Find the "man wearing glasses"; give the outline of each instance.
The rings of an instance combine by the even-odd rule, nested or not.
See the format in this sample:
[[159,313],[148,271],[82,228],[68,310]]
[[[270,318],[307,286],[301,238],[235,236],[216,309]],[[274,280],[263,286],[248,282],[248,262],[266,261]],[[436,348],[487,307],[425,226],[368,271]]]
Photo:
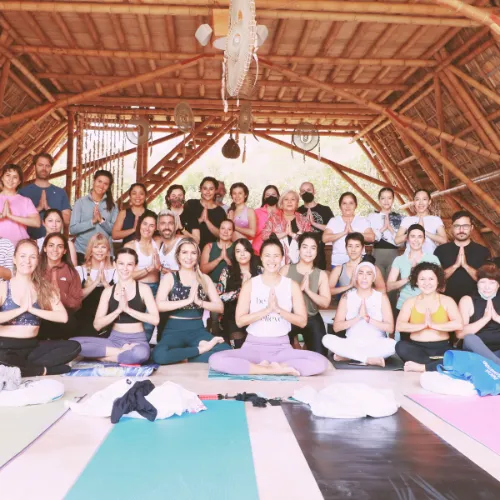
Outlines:
[[448,243],[439,246],[435,249],[434,253],[438,258],[445,272],[446,282],[446,289],[444,293],[452,298],[458,303],[461,298],[467,295],[471,296],[477,293],[477,269],[483,265],[490,256],[490,251],[485,247],[470,240],[473,227],[471,214],[466,211],[458,211],[452,215],[452,226],[451,230],[454,240]]

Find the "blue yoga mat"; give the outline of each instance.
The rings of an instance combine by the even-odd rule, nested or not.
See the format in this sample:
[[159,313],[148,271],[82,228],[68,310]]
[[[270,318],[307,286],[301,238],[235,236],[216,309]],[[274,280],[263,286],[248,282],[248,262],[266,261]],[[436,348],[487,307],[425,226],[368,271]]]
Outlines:
[[289,375],[235,375],[214,371],[216,370],[209,369],[208,378],[212,379],[235,380],[258,381],[283,381],[290,382],[297,381],[300,379],[298,377]]
[[237,401],[203,401],[208,410],[197,414],[187,414],[153,422],[128,418],[115,425],[65,498],[69,500],[87,500],[93,498],[104,498],[126,500],[149,498],[187,500],[259,500],[244,403]]

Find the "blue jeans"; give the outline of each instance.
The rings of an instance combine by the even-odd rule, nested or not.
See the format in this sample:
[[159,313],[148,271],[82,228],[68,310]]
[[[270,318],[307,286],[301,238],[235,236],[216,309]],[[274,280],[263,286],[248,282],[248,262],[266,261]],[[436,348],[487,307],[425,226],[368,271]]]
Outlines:
[[[150,342],[154,331],[155,326],[151,324],[147,323],[143,323],[144,328],[144,332],[145,332],[148,343]],[[149,286],[152,292],[155,298],[159,287],[159,283],[143,283]]]

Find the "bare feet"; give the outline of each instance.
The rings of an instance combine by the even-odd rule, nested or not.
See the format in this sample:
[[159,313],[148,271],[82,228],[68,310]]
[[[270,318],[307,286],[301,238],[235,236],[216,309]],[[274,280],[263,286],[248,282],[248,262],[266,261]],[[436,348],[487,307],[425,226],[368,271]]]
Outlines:
[[345,358],[340,356],[336,354],[335,353],[333,358],[335,362],[336,360],[337,362],[342,361],[349,361],[349,358]]
[[366,363],[368,365],[372,365],[376,366],[385,367],[385,359],[381,357],[377,358],[375,357],[371,358],[367,358]]
[[269,364],[273,374],[290,375],[296,376],[300,376],[300,373],[294,368],[284,363],[271,362],[273,363]]
[[124,344],[121,349],[121,352],[124,352],[130,350],[138,344],[134,343],[127,343],[129,344]]
[[265,366],[264,367],[270,366],[270,365],[269,361],[265,360],[261,361],[260,363],[257,363],[261,366]]
[[225,340],[221,337],[215,337],[209,341],[205,341],[205,340],[200,341],[198,346],[199,352],[199,354],[202,354],[208,352],[214,348],[217,344],[225,342],[223,341]]
[[404,365],[404,371],[407,372],[425,372],[425,365],[421,364],[411,361],[407,361]]

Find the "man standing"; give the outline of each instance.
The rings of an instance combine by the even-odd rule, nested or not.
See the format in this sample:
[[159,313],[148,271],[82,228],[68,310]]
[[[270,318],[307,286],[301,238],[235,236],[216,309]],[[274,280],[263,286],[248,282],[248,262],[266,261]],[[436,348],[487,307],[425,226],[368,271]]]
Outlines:
[[[69,225],[71,214],[71,207],[66,192],[61,188],[49,183],[49,179],[54,161],[51,155],[47,153],[42,153],[37,155],[33,159],[33,164],[35,168],[35,174],[36,178],[34,182],[22,188],[19,192],[21,195],[31,199],[38,211],[42,220],[44,215],[45,211],[51,208],[57,209],[62,212],[65,226]],[[28,233],[31,238],[35,240],[46,235],[45,227],[43,225],[39,228],[28,228]]]
[[314,232],[320,233],[320,241],[318,249],[317,267],[326,271],[325,244],[321,241],[321,237],[326,228],[328,221],[333,217],[333,213],[330,207],[320,204],[314,201],[315,191],[313,184],[309,182],[303,182],[300,187],[299,192],[304,204],[304,205],[298,208],[298,212],[307,216],[311,223]]
[[8,281],[12,278],[13,274],[13,257],[15,248],[9,239],[0,236],[0,281]]
[[224,203],[224,199],[226,195],[226,189],[225,184],[223,180],[218,180],[218,188],[216,193],[215,200],[218,206],[222,207],[225,211],[227,213],[229,209],[229,205],[228,205]]
[[458,303],[463,296],[472,295],[477,291],[477,269],[483,265],[490,256],[490,252],[486,247],[471,241],[471,233],[473,229],[472,218],[471,214],[466,211],[458,211],[452,215],[452,232],[454,239],[453,241],[439,246],[435,249],[434,253],[438,258],[445,272],[446,282],[446,289],[444,293],[452,298]]

